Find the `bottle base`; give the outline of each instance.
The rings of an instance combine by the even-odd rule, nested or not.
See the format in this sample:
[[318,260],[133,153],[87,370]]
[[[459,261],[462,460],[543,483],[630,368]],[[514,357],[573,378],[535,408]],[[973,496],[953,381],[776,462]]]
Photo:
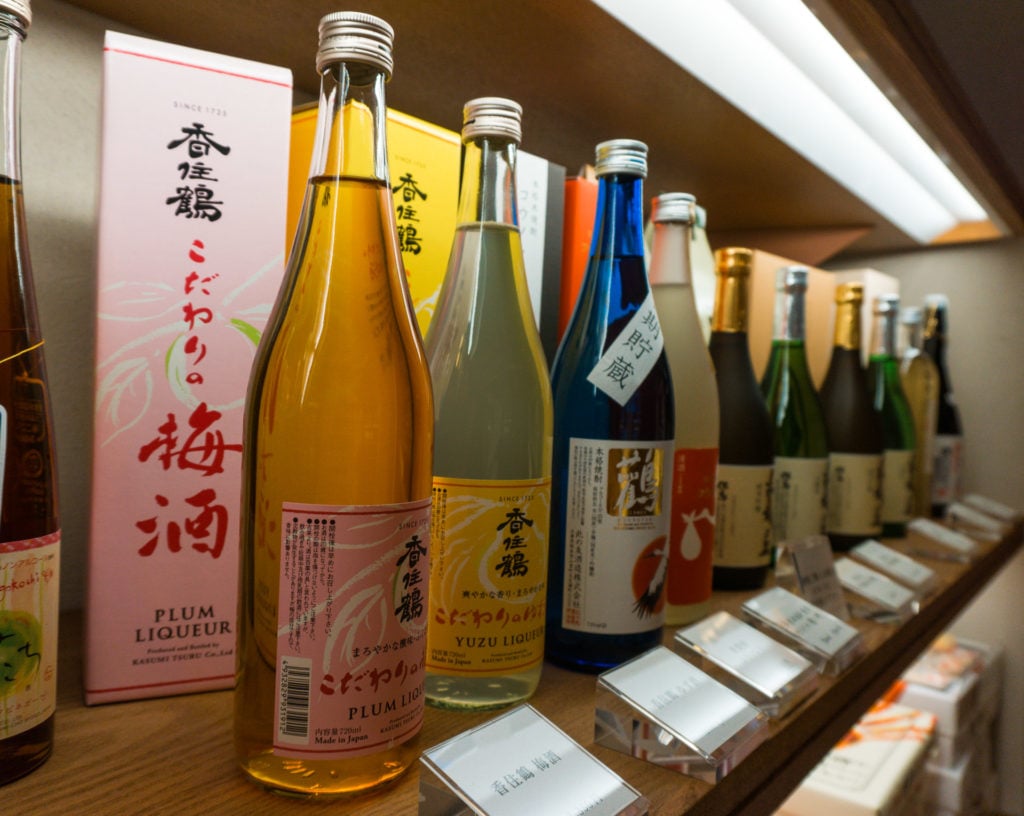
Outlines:
[[768,571],[768,566],[744,567],[731,567],[713,566],[712,585],[714,590],[735,591],[761,589],[765,584]]
[[43,765],[51,757],[53,744],[54,717],[52,714],[48,719],[29,729],[6,739],[0,742],[0,787],[28,775]]
[[555,665],[574,671],[595,674],[614,668],[660,644],[661,640],[661,629],[636,634],[620,635],[592,635],[559,628],[558,632],[553,632],[549,623],[546,639],[546,658]]
[[308,799],[337,799],[352,798],[388,787],[402,775],[412,762],[403,761],[383,762],[369,774],[357,774],[342,770],[342,766],[351,764],[353,760],[334,762],[321,760],[313,761],[281,757],[267,751],[262,753],[250,755],[240,762],[240,769],[249,781],[276,795],[289,798]]
[[878,530],[874,532],[854,535],[829,533],[828,536],[833,552],[847,552],[867,540],[879,537],[883,535],[883,530]]
[[483,711],[502,708],[527,700],[535,692],[539,679],[540,667],[519,677],[464,677],[428,674],[425,683],[425,695],[428,705],[445,710]]
[[885,538],[906,538],[907,525],[906,522],[899,522],[897,523],[883,523],[883,527],[881,535]]

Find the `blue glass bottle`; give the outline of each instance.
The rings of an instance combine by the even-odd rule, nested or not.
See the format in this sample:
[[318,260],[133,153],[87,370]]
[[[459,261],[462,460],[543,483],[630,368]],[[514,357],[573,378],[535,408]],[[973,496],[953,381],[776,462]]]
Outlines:
[[643,179],[646,175],[646,144],[631,140],[615,140],[597,145],[598,203],[590,259],[575,309],[556,355],[552,372],[554,407],[553,470],[546,650],[549,660],[576,670],[597,671],[617,665],[659,643],[664,610],[670,514],[674,418],[672,383],[645,265],[643,241]]

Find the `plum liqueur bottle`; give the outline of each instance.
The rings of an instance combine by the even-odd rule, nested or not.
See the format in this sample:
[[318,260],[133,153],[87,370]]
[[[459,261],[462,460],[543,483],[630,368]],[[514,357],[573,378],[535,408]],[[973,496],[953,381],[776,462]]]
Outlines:
[[242,568],[235,734],[237,759],[249,777],[270,788],[308,796],[344,795],[375,787],[399,775],[419,754],[414,739],[423,723],[433,410],[429,371],[414,318],[399,253],[386,158],[384,86],[392,71],[392,28],[371,15],[342,12],[321,19],[317,69],[321,76],[317,142],[295,242],[278,298],[254,362],[247,399],[242,498]]
[[673,386],[675,409],[675,446],[672,485],[672,511],[665,620],[670,625],[686,624],[708,613],[712,587],[712,563],[715,517],[715,484],[718,455],[719,426],[717,384],[695,303],[690,264],[696,209],[694,196],[684,193],[667,193],[654,198],[651,219],[654,228],[650,282],[661,323]]
[[752,366],[748,340],[748,292],[753,256],[751,250],[742,247],[716,250],[716,293],[709,350],[714,364],[719,398],[720,431],[713,583],[715,589],[734,590],[759,588],[764,584],[771,561],[773,542],[771,515],[771,491],[774,456],[772,423]]
[[898,361],[896,357],[899,307],[899,295],[886,294],[874,298],[871,343],[867,375],[873,406],[881,418],[883,434],[882,536],[900,538],[905,536],[907,524],[913,513],[913,459],[916,446],[912,414],[900,381]]
[[0,39],[2,83],[0,90],[3,146],[0,171],[0,236],[4,283],[0,293],[0,561],[0,683],[0,785],[34,770],[50,756],[53,742],[56,693],[60,531],[58,522],[56,474],[50,400],[28,248],[21,181],[19,96],[21,47],[32,17],[28,2],[0,0]]
[[861,362],[861,323],[860,312],[863,299],[863,286],[859,283],[845,283],[837,286],[835,295],[836,311],[833,348],[829,366],[820,392],[830,446],[828,492],[828,534],[834,551],[846,551],[866,539],[878,537],[882,533],[881,510],[881,486],[883,455],[883,437],[880,419],[872,404],[865,371]]
[[644,263],[642,186],[647,167],[647,146],[634,140],[614,140],[597,145],[598,202],[590,257],[578,301],[553,363],[554,430],[550,568],[548,586],[546,653],[551,660],[571,668],[593,671],[615,666],[659,643],[661,633],[668,554],[674,425],[672,386],[662,335]]
[[901,339],[900,380],[913,417],[916,446],[913,467],[914,515],[927,517],[931,516],[931,489],[939,394],[939,372],[933,360],[923,349],[923,310],[918,307],[904,307],[900,314]]
[[[550,493],[552,402],[547,368],[528,293],[516,207],[515,161],[521,134],[521,107],[513,100],[480,97],[464,105],[462,179],[456,232],[444,284],[425,342],[434,390],[435,422],[432,541],[426,691],[428,703],[451,708],[490,708],[524,700],[532,694],[539,681],[543,656]],[[466,621],[480,621],[469,630]]]
[[948,506],[959,498],[962,460],[963,435],[959,411],[955,401],[946,361],[946,335],[948,328],[948,298],[941,294],[929,294],[925,300],[925,319],[924,350],[932,359],[939,370],[939,395],[933,463],[931,513],[935,516],[943,516]]
[[788,266],[777,271],[774,335],[768,362],[761,386],[773,422],[775,455],[772,504],[772,521],[775,541],[795,540],[826,533],[828,450],[828,441],[822,407],[808,368],[805,344],[805,297],[808,284],[808,268],[801,266]]

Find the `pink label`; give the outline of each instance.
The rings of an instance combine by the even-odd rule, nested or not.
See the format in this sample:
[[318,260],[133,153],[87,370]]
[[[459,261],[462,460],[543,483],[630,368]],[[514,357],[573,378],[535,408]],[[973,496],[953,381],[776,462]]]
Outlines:
[[341,759],[376,753],[410,738],[422,724],[431,500],[427,500],[384,506],[331,506],[290,503],[283,506],[278,623],[274,754],[296,758]]

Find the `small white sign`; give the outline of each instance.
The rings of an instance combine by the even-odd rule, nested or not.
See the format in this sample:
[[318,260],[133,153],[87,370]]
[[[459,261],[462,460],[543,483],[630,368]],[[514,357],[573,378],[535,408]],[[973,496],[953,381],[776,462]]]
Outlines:
[[1012,524],[1021,519],[1023,513],[1013,508],[989,498],[976,494],[968,494],[963,498],[962,503],[974,508],[1007,524]]
[[936,583],[936,573],[929,567],[875,540],[868,540],[855,547],[850,553],[862,562],[923,593]]
[[815,653],[831,658],[852,647],[860,638],[859,632],[853,627],[831,614],[811,604],[807,601],[783,589],[775,587],[743,603],[743,611],[771,624]]
[[421,814],[450,813],[450,809],[429,805],[446,790],[477,813],[493,816],[577,816],[615,816],[646,813],[647,802],[639,793],[529,705],[522,705],[424,752],[420,760],[441,782],[431,787],[421,776]]
[[908,532],[918,534],[962,556],[970,557],[976,554],[978,547],[977,543],[967,536],[934,521],[923,517],[912,520],[908,526]]
[[662,353],[664,340],[654,302],[653,293],[649,292],[645,300],[608,347],[586,379],[620,405],[625,405],[645,380]]
[[913,591],[897,583],[884,575],[849,558],[842,558],[836,564],[836,571],[843,586],[853,592],[885,609],[895,612],[902,612],[917,599]]
[[958,529],[962,527],[979,533],[989,540],[998,541],[1006,531],[1007,525],[992,517],[974,508],[960,502],[955,502],[947,508],[947,518],[954,527]]

